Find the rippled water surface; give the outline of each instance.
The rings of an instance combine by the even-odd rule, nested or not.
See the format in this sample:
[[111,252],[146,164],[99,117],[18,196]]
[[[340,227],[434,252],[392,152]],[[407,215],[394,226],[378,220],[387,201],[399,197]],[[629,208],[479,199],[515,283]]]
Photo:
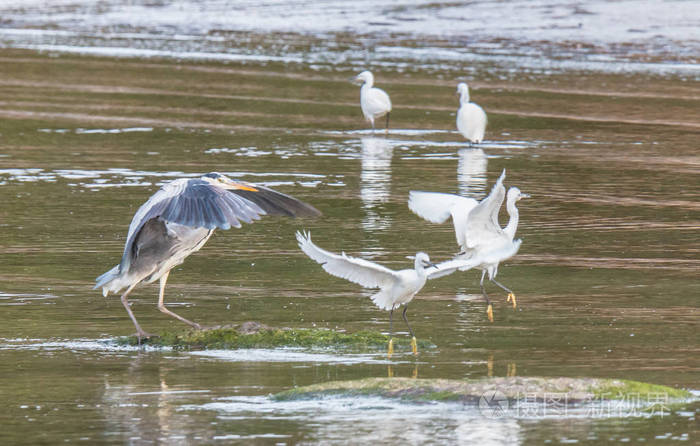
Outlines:
[[[389,133],[367,131],[357,105],[358,88],[348,82],[356,63],[339,63],[326,70],[271,60],[244,63],[100,58],[9,48],[0,51],[0,353],[3,438],[5,443],[240,443],[369,442],[524,444],[579,442],[697,441],[698,402],[688,402],[662,416],[591,417],[574,412],[551,417],[487,418],[475,407],[452,403],[419,405],[374,398],[336,398],[322,401],[274,402],[266,395],[300,385],[363,377],[476,378],[488,376],[580,376],[626,378],[691,389],[700,389],[698,338],[700,247],[700,93],[696,80],[672,75],[565,71],[526,77],[494,75],[487,61],[471,66],[472,97],[490,113],[486,142],[471,148],[454,129],[458,72],[436,79],[433,67],[377,72],[377,82],[391,94],[394,105]],[[410,305],[409,316],[418,337],[438,346],[415,357],[399,353],[389,362],[384,355],[290,349],[190,352],[116,347],[111,340],[134,331],[119,299],[91,289],[95,278],[118,262],[131,216],[165,181],[215,171],[275,188],[309,202],[325,213],[322,218],[302,221],[268,218],[237,230],[217,231],[205,247],[171,273],[165,302],[186,317],[209,326],[255,320],[273,326],[389,331],[388,314],[372,306],[369,291],[327,275],[297,249],[293,233],[307,228],[321,247],[378,261],[395,268],[409,267],[406,257],[421,249],[440,261],[457,252],[451,225],[428,224],[407,210],[410,189],[456,192],[481,200],[504,168],[507,183],[533,196],[519,203],[521,252],[500,266],[499,280],[517,292],[517,312],[491,287],[496,322],[488,323],[475,270],[430,282]],[[146,331],[178,329],[180,324],[157,311],[157,286],[148,284],[132,293],[133,309]]]

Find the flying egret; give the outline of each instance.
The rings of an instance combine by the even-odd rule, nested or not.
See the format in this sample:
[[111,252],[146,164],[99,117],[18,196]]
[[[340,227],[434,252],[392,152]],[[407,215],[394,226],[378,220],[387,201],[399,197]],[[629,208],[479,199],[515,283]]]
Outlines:
[[355,78],[355,82],[362,85],[360,97],[361,108],[365,119],[371,123],[374,132],[375,126],[375,120],[386,115],[386,130],[388,133],[389,119],[390,113],[392,109],[392,105],[389,97],[387,93],[379,88],[373,87],[374,81],[374,75],[369,71],[364,71]]
[[459,132],[471,143],[481,143],[483,139],[487,122],[487,116],[483,109],[478,105],[470,101],[469,89],[467,83],[459,83],[457,93],[460,94],[460,107],[457,114],[456,124]]
[[164,289],[171,269],[183,262],[186,257],[202,248],[216,228],[227,229],[232,227],[241,228],[241,221],[249,224],[265,215],[279,215],[293,217],[319,216],[320,212],[313,207],[292,197],[262,186],[231,179],[220,173],[212,172],[198,178],[177,179],[166,184],[154,194],[138,210],[131,221],[122,258],[120,264],[98,277],[94,289],[102,288],[104,296],[126,289],[120,299],[136,328],[138,339],[150,336],[139,325],[126,298],[136,285],[142,282],[150,283],[160,279],[160,288],[158,306],[159,310],[197,329],[201,329],[200,325],[170,311],[164,304]]
[[505,168],[488,196],[478,203],[473,199],[450,194],[416,191],[411,191],[409,195],[409,208],[420,217],[435,223],[442,223],[452,216],[458,246],[463,250],[454,259],[479,259],[480,263],[475,267],[483,271],[480,283],[482,293],[487,303],[487,313],[489,320],[493,323],[493,310],[484,286],[484,278],[487,273],[491,282],[508,292],[508,300],[515,308],[517,304],[514,292],[494,279],[497,274],[499,263],[515,255],[520,247],[521,240],[513,240],[519,220],[519,212],[515,204],[521,199],[529,197],[516,187],[509,188],[506,206],[510,219],[506,227],[502,229],[498,222],[498,213],[506,194],[504,184]]
[[423,287],[428,279],[433,279],[445,276],[454,272],[458,269],[465,270],[480,263],[474,259],[464,260],[452,260],[436,264],[432,263],[426,253],[418,252],[414,257],[414,268],[395,271],[373,262],[358,258],[347,256],[344,252],[339,255],[322,249],[314,244],[309,233],[296,232],[296,236],[299,246],[303,252],[313,260],[322,265],[323,269],[330,274],[347,280],[367,288],[380,288],[379,292],[370,297],[379,308],[390,311],[390,338],[388,348],[389,358],[393,352],[393,310],[403,304],[404,308],[402,315],[412,338],[411,345],[413,353],[417,355],[417,345],[416,338],[407,318],[407,305]]

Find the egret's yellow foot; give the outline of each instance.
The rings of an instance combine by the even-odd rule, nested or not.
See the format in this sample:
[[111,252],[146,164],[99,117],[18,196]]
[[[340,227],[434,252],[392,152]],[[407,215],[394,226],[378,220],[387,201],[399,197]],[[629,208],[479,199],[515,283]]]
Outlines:
[[516,302],[516,296],[512,292],[508,294],[507,301],[512,303],[514,309],[515,309],[517,305]]
[[393,368],[390,364],[388,367],[388,378],[393,378],[394,376]]
[[490,322],[494,322],[492,306],[490,303],[487,307],[487,315]]
[[416,336],[412,337],[411,344],[412,351],[414,355],[417,355],[417,341],[415,337]]
[[417,379],[418,375],[418,367],[419,366],[415,365],[411,376],[413,379]]
[[392,337],[389,341],[388,348],[388,358],[390,359],[392,356],[394,351],[393,344],[393,339]]

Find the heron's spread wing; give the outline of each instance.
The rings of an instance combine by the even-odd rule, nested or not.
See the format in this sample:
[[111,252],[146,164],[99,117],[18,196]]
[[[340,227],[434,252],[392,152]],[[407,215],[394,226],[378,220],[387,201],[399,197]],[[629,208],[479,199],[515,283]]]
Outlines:
[[146,222],[154,218],[194,228],[204,228],[212,230],[218,228],[225,229],[241,227],[241,222],[250,223],[269,213],[273,215],[300,216],[321,215],[315,208],[291,197],[262,186],[250,185],[251,191],[225,188],[200,179],[178,179],[165,185],[145,202],[135,214],[130,225],[121,265],[122,270],[129,268],[131,251],[135,238]]
[[492,188],[491,193],[469,212],[465,226],[465,247],[472,248],[478,245],[482,241],[485,236],[501,233],[502,229],[499,224],[498,219],[498,214],[506,193],[503,184],[503,180],[505,176],[505,168],[496,183]]
[[385,288],[394,284],[399,278],[396,272],[373,262],[348,256],[343,253],[340,255],[326,251],[320,248],[313,243],[309,233],[296,232],[296,237],[300,248],[305,254],[318,263],[322,265],[323,269],[330,274],[347,280],[367,288]]
[[255,191],[240,189],[229,190],[229,193],[242,197],[254,203],[270,215],[277,215],[293,217],[318,217],[322,213],[312,206],[288,195],[273,190],[263,186],[255,185],[250,184],[251,188],[256,189]]
[[120,267],[122,271],[128,269],[130,262],[130,254],[135,239],[142,228],[148,221],[154,218],[191,227],[200,227],[210,229],[220,228],[241,227],[241,222],[250,223],[266,213],[260,206],[242,197],[232,194],[228,190],[215,186],[208,182],[198,179],[178,179],[163,186],[142,205],[135,214],[130,225]]
[[426,271],[429,279],[434,279],[446,276],[455,272],[458,270],[463,271],[476,267],[481,263],[475,259],[469,259],[465,260],[459,259],[454,259],[437,264],[434,268],[428,268]]

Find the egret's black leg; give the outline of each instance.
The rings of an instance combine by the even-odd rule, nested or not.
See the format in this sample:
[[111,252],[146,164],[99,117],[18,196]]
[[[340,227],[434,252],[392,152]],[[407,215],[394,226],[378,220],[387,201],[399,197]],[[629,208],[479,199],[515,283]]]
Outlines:
[[389,135],[388,134],[388,132],[390,117],[390,111],[386,116],[386,123],[385,134]]
[[487,315],[490,322],[493,322],[493,314],[492,305],[485,290],[484,284],[484,280],[486,272],[485,269],[482,273],[482,277],[480,283],[482,294],[487,304]]
[[390,332],[389,336],[388,353],[388,358],[392,358],[391,357],[393,353],[393,315],[394,307],[393,305],[390,311]]
[[515,295],[512,290],[511,290],[503,285],[497,281],[493,279],[491,279],[492,282],[504,290],[508,293],[507,302],[511,302],[513,306],[513,308],[516,308],[517,304],[516,303],[516,299]]
[[407,326],[412,337],[411,344],[412,350],[414,355],[417,355],[417,341],[413,331],[408,321],[407,316],[407,305],[405,305],[402,315],[403,318]]
[[160,287],[158,307],[160,311],[173,317],[189,325],[198,330],[202,329],[200,325],[185,318],[176,314],[165,307],[164,300],[164,291],[167,280],[169,275],[169,270],[160,279]]

